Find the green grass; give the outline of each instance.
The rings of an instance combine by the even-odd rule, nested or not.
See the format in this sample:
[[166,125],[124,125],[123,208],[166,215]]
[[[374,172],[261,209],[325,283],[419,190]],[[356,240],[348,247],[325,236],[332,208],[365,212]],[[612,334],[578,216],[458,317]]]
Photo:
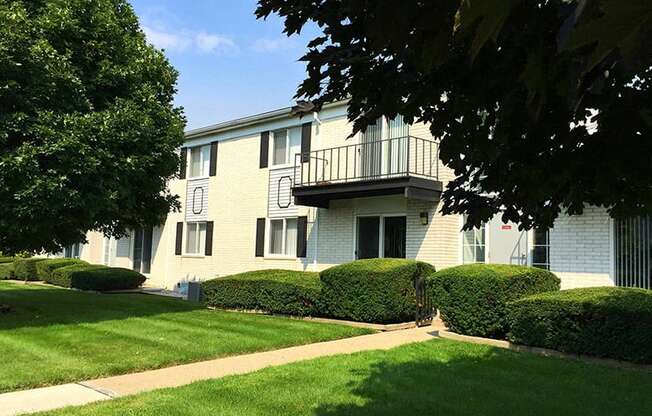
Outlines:
[[652,414],[652,401],[649,393],[652,388],[652,374],[644,371],[617,369],[595,364],[550,358],[498,349],[486,346],[443,340],[434,340],[429,342],[409,345],[386,351],[375,351],[325,358],[265,369],[255,373],[195,383],[181,388],[160,390],[102,403],[48,413],[53,416],[166,415],[222,416],[237,415],[314,415],[323,416],[366,415],[567,415],[635,415]]
[[364,334],[369,331],[344,326],[257,315],[213,311],[176,299],[134,294],[105,295],[54,288],[0,282],[0,304],[11,304],[12,312],[0,315],[0,392],[126,373],[219,357],[272,349]]

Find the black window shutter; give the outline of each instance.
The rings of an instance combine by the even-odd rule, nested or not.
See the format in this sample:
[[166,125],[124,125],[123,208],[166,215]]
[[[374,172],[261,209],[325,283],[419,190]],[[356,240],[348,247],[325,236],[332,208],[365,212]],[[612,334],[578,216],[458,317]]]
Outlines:
[[269,150],[269,132],[261,132],[260,149],[260,168],[268,168]]
[[256,236],[255,257],[264,257],[265,237],[265,225],[266,221],[265,218],[258,218],[256,224]]
[[301,144],[301,163],[305,163],[309,162],[310,157],[311,141],[311,133],[312,123],[305,123],[302,125]]
[[180,179],[186,179],[186,175],[187,157],[187,148],[181,148],[181,152],[180,154],[181,158],[179,176]]
[[217,159],[218,143],[217,141],[211,143],[210,154],[209,176],[216,176]]
[[214,221],[210,221],[206,223],[206,227],[205,248],[205,255],[208,256],[212,256],[213,238]]
[[175,251],[175,255],[181,255],[182,253],[182,248],[183,226],[183,222],[178,222],[176,228],[176,236]]
[[301,258],[305,258],[307,254],[307,216],[298,217],[297,224],[297,245],[296,243],[297,251],[297,257]]

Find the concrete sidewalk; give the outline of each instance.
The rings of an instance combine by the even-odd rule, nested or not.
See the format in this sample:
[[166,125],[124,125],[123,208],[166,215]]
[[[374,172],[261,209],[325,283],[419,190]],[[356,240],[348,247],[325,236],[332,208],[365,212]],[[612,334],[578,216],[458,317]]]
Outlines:
[[385,332],[270,351],[223,358],[160,369],[44,388],[0,394],[0,416],[12,416],[27,413],[56,409],[67,406],[85,404],[162,388],[182,386],[196,381],[252,372],[263,368],[301,361],[315,358],[363,351],[393,348],[405,344],[430,340],[438,336],[439,325],[391,332]]

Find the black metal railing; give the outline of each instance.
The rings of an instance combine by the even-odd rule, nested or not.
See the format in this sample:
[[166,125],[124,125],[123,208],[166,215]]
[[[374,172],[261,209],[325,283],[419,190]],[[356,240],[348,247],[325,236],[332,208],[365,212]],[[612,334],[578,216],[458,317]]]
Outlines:
[[437,179],[439,175],[439,148],[437,142],[412,136],[401,137],[367,142],[317,150],[296,154],[294,164],[294,187],[323,185],[347,182],[386,179],[409,176],[417,176]]

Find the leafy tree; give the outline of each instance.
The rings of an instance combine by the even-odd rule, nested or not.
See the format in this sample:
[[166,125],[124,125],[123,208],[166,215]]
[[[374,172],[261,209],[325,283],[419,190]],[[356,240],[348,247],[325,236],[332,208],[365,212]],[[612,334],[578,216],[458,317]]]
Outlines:
[[67,244],[83,241],[87,230],[98,230],[110,235],[122,235],[127,229],[159,223],[170,210],[178,207],[177,197],[167,192],[166,183],[176,173],[179,159],[176,149],[182,144],[185,121],[181,109],[172,106],[177,74],[162,53],[148,44],[130,5],[125,0],[15,0],[0,2],[0,249],[3,253],[57,251]]
[[308,77],[298,88],[297,98],[313,99],[318,109],[325,102],[350,98],[349,117],[357,132],[381,115],[403,114],[407,120],[430,122],[433,135],[439,138],[442,163],[453,169],[455,177],[443,194],[444,213],[469,213],[468,228],[501,213],[504,221],[516,221],[524,228],[536,226],[549,227],[562,210],[579,215],[586,205],[605,206],[613,217],[652,214],[652,3],[648,0],[439,0],[435,1],[343,0],[260,0],[256,14],[261,19],[275,12],[285,19],[285,32],[291,36],[311,21],[322,27],[323,35],[311,40],[303,60],[307,62]]

